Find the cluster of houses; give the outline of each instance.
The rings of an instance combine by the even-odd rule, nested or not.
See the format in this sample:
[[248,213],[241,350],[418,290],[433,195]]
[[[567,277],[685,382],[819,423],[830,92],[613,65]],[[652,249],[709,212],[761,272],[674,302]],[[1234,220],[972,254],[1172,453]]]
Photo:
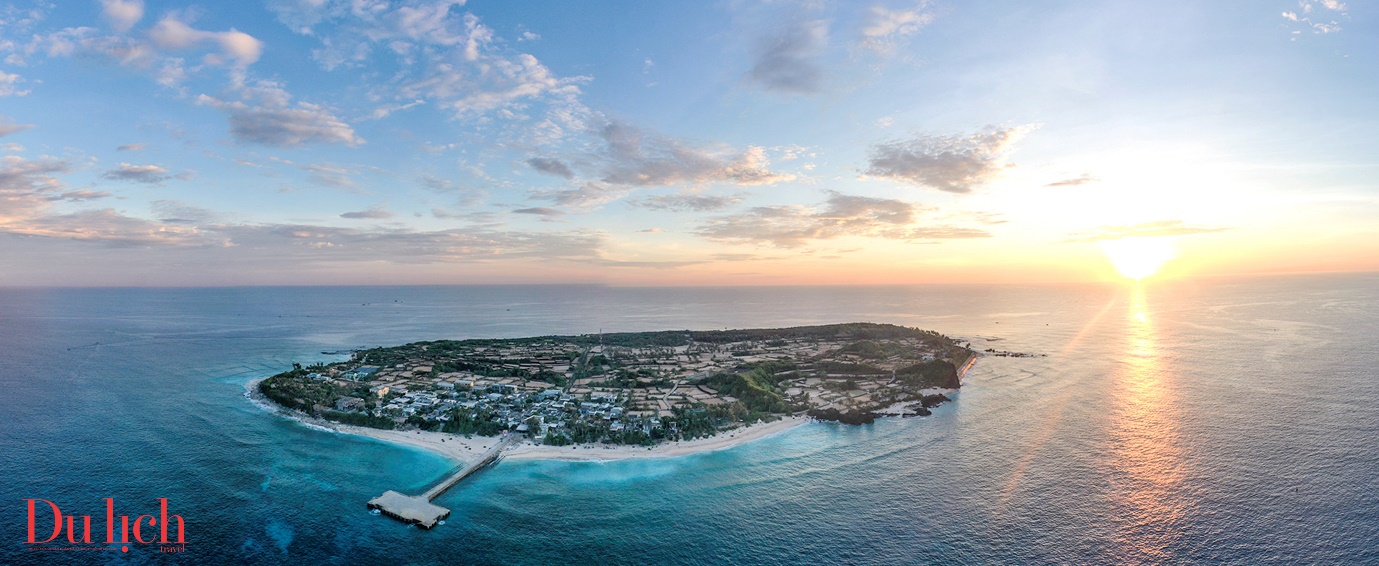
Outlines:
[[709,405],[732,403],[736,400],[701,383],[704,377],[761,361],[790,361],[796,368],[783,384],[785,397],[814,406],[868,403],[886,394],[893,377],[884,375],[853,376],[814,370],[814,363],[822,359],[847,363],[865,363],[892,371],[897,365],[935,357],[922,340],[901,340],[908,353],[894,360],[867,359],[843,352],[848,340],[784,339],[766,342],[694,343],[672,347],[637,347],[579,344],[557,340],[493,342],[436,352],[424,346],[397,364],[371,365],[367,357],[330,365],[306,376],[362,391],[361,385],[368,385],[368,395],[344,396],[333,401],[335,411],[364,412],[393,418],[399,425],[412,417],[446,423],[457,408],[465,415],[487,415],[505,428],[540,435],[565,433],[570,424],[587,423],[612,431],[635,430],[650,431],[678,408],[696,410]]

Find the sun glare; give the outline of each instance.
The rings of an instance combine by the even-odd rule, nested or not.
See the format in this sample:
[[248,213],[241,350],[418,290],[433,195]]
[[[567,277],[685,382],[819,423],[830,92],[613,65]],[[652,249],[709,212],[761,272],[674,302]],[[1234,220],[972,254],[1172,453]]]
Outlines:
[[1105,241],[1100,244],[1103,251],[1119,274],[1130,279],[1139,280],[1156,274],[1164,264],[1175,257],[1175,251],[1171,242],[1166,238],[1126,238],[1117,240]]

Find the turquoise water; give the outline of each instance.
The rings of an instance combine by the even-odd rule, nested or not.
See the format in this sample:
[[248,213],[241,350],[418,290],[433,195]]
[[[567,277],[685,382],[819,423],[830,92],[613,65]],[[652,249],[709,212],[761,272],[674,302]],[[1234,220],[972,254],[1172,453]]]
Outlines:
[[[412,287],[204,289],[0,289],[0,473],[0,563],[706,563],[1379,563],[1379,316],[1379,276],[1353,275],[1222,280],[1133,288],[1110,286],[967,286],[663,289],[583,287]],[[600,463],[503,461],[436,500],[455,512],[447,524],[427,532],[367,513],[363,502],[387,489],[417,490],[454,465],[436,455],[313,429],[263,412],[242,397],[244,382],[302,362],[336,359],[320,351],[420,340],[686,328],[763,327],[848,321],[890,322],[934,329],[987,348],[1048,354],[1040,358],[982,358],[955,400],[926,418],[887,420],[861,427],[814,423],[738,448],[679,458]],[[187,552],[170,556],[136,544],[128,553],[33,552],[25,543],[24,498],[50,499],[70,513],[94,515],[101,540],[104,497],[114,497],[118,513],[149,513],[161,496],[187,520]]]

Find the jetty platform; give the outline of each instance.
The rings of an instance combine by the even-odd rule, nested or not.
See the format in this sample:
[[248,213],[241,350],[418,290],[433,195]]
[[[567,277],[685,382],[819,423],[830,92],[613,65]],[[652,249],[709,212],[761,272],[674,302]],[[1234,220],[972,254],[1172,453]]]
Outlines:
[[451,510],[432,504],[431,501],[470,475],[482,468],[497,461],[503,451],[513,439],[505,433],[502,438],[476,461],[462,467],[444,478],[421,495],[408,495],[392,490],[388,490],[378,497],[370,500],[367,505],[369,509],[376,509],[386,516],[427,529],[433,528],[438,522],[449,517]]

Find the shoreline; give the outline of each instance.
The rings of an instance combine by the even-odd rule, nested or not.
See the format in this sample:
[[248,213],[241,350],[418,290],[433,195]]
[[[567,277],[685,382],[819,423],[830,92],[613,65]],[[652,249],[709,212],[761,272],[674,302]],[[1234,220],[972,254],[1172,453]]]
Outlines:
[[[727,449],[784,432],[812,421],[808,417],[786,416],[776,421],[746,425],[705,438],[661,443],[649,447],[605,444],[585,444],[569,446],[547,446],[524,441],[505,450],[502,457],[523,460],[547,460],[599,462],[638,458],[672,458]],[[458,462],[472,461],[497,442],[500,437],[464,436],[438,432],[414,430],[408,431],[378,429],[344,424],[313,417],[299,411],[280,406],[260,394],[257,385],[268,377],[253,379],[245,383],[245,397],[261,409],[295,421],[317,430],[361,436],[380,441],[401,444],[428,451]]]

